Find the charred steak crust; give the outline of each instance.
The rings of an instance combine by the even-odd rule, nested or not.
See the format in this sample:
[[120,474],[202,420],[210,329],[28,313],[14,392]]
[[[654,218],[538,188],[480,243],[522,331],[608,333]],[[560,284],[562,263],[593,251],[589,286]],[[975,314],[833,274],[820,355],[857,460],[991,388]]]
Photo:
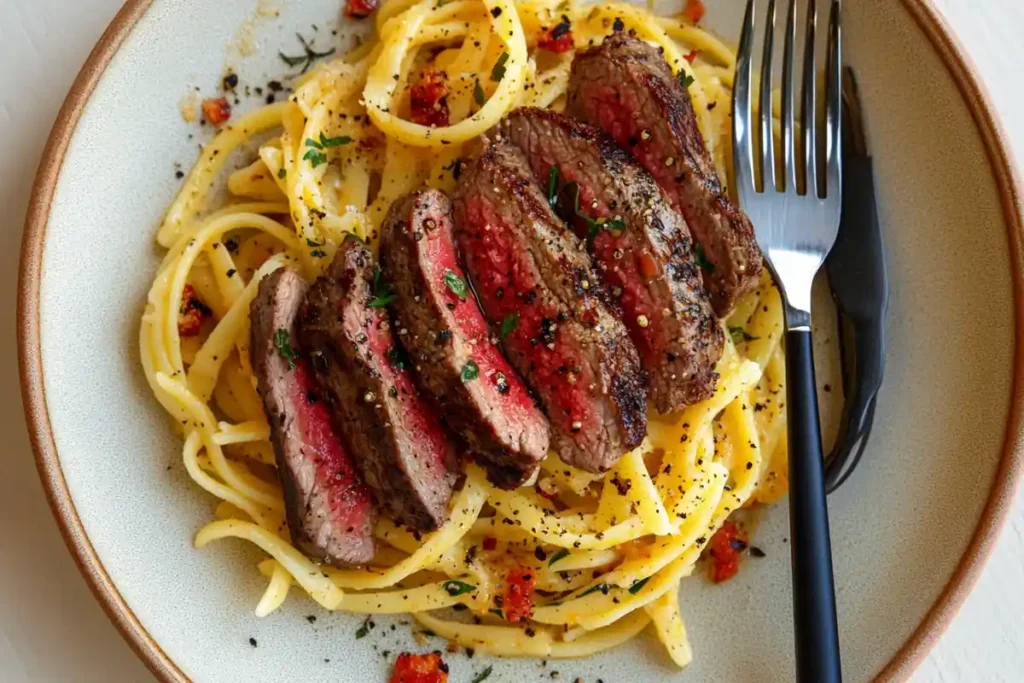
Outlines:
[[566,112],[601,127],[635,156],[660,184],[676,209],[684,215],[710,266],[704,276],[716,314],[723,316],[733,308],[740,297],[757,287],[762,267],[762,259],[750,220],[725,193],[699,130],[688,90],[677,81],[664,58],[655,48],[629,34],[621,32],[609,37],[600,45],[577,55],[572,66]]
[[565,462],[589,471],[602,472],[610,468],[624,452],[638,445],[646,434],[646,390],[637,352],[625,329],[595,293],[599,286],[583,242],[565,229],[542,194],[520,149],[503,142],[488,147],[463,175],[455,197],[456,235],[483,312],[495,327],[512,318],[517,321],[502,343],[510,361],[537,393],[552,425],[552,445]]
[[425,395],[435,399],[446,422],[459,434],[488,471],[491,482],[503,488],[515,488],[530,478],[549,449],[549,425],[523,383],[502,355],[474,297],[465,285],[466,279],[459,261],[452,231],[451,202],[442,191],[430,190],[414,193],[394,202],[384,224],[381,249],[382,268],[398,297],[393,304],[419,384]]
[[376,268],[372,255],[358,239],[349,236],[341,245],[327,274],[317,279],[306,296],[299,314],[299,335],[321,389],[333,405],[336,425],[349,445],[379,508],[399,523],[424,532],[438,528],[447,518],[447,508],[455,480],[456,463],[453,448],[433,408],[419,393],[408,368],[400,367],[391,360],[404,352],[393,334],[387,312],[373,292]]
[[555,197],[562,203],[573,202],[576,189],[585,219],[565,211],[580,238],[589,236],[593,220],[613,220],[614,229],[599,229],[590,239],[592,257],[614,307],[618,310],[639,353],[649,380],[649,394],[660,412],[669,412],[711,397],[718,376],[714,371],[725,338],[714,314],[692,254],[692,240],[686,222],[670,205],[653,178],[603,131],[565,115],[544,109],[524,108],[510,113],[497,128],[497,134],[522,149],[539,183],[547,184],[554,178]]
[[264,279],[251,306],[251,360],[270,428],[279,474],[283,487],[288,525],[294,542],[309,556],[339,565],[358,564],[370,561],[374,553],[373,531],[375,516],[369,491],[363,483],[352,460],[332,426],[328,406],[319,400],[312,375],[303,355],[290,360],[279,350],[296,351],[295,318],[308,286],[296,272],[283,267]]

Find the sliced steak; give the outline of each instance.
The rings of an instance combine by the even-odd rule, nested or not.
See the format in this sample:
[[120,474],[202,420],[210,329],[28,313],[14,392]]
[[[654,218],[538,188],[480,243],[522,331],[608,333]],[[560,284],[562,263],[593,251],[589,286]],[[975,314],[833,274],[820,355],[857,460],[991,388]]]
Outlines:
[[649,381],[649,393],[659,412],[671,412],[712,396],[717,378],[714,368],[725,340],[702,284],[700,271],[694,262],[691,237],[685,221],[669,204],[654,179],[605,133],[574,118],[543,109],[518,109],[504,119],[496,133],[523,150],[538,181],[548,186],[549,200],[561,203],[564,215],[581,238],[587,238],[595,265],[638,350]]
[[757,286],[762,266],[762,259],[750,220],[725,193],[699,130],[688,90],[677,81],[662,55],[649,44],[620,31],[609,37],[599,46],[578,54],[573,62],[566,112],[601,127],[635,156],[665,190],[674,207],[683,214],[707,261],[705,280],[715,310],[721,317],[731,310],[739,298]]
[[329,408],[320,398],[305,356],[297,348],[295,324],[296,316],[308,286],[295,271],[283,267],[264,279],[251,306],[251,361],[270,427],[279,473],[283,486],[288,524],[293,541],[309,556],[339,565],[366,563],[374,554],[373,531],[375,516],[369,491],[363,483],[354,463],[332,426]]
[[393,334],[385,306],[391,298],[383,285],[371,254],[360,241],[351,236],[342,243],[327,274],[317,279],[307,294],[299,314],[299,335],[319,384],[332,403],[337,426],[351,449],[364,477],[373,492],[378,508],[403,525],[425,531],[435,529],[447,519],[447,507],[455,479],[455,455],[441,422],[429,403],[419,394],[409,369],[394,361],[404,353]]
[[541,460],[548,454],[549,424],[522,382],[499,350],[461,269],[452,232],[451,201],[438,189],[414,193],[394,203],[384,224],[380,258],[385,277],[398,295],[392,306],[406,334],[402,338],[415,368],[415,374],[424,393],[436,400],[445,421],[463,438],[475,456],[480,456],[492,482],[503,488],[515,488],[532,476]]
[[496,328],[502,326],[508,331],[502,344],[511,362],[538,394],[551,423],[553,447],[565,462],[592,472],[607,471],[623,453],[638,445],[646,434],[645,387],[637,353],[622,323],[608,310],[597,294],[599,285],[583,242],[567,230],[551,209],[535,180],[521,151],[506,142],[491,146],[464,172],[455,197],[456,235],[484,314]]

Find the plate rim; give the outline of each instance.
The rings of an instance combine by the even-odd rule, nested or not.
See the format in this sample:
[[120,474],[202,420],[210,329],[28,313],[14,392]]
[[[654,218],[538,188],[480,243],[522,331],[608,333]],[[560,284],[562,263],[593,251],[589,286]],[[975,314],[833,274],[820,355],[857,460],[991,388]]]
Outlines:
[[[107,573],[79,518],[62,470],[47,409],[42,367],[39,308],[42,262],[51,204],[68,147],[84,110],[108,65],[154,0],[127,0],[100,38],[75,79],[56,118],[36,173],[22,237],[17,298],[17,331],[20,383],[28,431],[37,468],[52,512],[66,544],[92,592],[128,645],[160,681],[172,683],[185,683],[190,680],[143,626]],[[1014,344],[1014,368],[1009,413],[1006,420],[1002,454],[989,495],[969,543],[946,586],[910,636],[877,675],[879,681],[906,681],[952,622],[978,580],[1009,517],[1024,471],[1024,299],[1024,183],[1004,130],[975,66],[932,0],[900,0],[937,53],[957,87],[980,134],[997,187],[1008,232],[1013,282]]]

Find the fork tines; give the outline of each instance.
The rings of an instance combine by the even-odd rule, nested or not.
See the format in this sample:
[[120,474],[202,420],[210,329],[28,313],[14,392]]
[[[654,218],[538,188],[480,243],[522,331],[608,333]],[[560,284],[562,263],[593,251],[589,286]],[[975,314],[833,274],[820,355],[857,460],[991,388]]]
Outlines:
[[773,106],[773,61],[775,49],[776,0],[769,0],[760,74],[758,136],[754,135],[752,95],[753,49],[757,0],[748,0],[741,35],[734,88],[734,154],[737,189],[742,194],[763,192],[770,188],[786,193],[807,194],[807,188],[816,188],[818,197],[824,198],[839,190],[841,183],[841,150],[838,143],[841,120],[841,69],[840,0],[831,0],[826,52],[825,159],[825,175],[823,183],[818,158],[818,121],[816,39],[818,16],[816,0],[806,0],[806,16],[800,122],[802,156],[797,156],[797,142],[794,56],[797,39],[797,0],[789,0],[784,36],[781,103],[782,174],[777,178]]

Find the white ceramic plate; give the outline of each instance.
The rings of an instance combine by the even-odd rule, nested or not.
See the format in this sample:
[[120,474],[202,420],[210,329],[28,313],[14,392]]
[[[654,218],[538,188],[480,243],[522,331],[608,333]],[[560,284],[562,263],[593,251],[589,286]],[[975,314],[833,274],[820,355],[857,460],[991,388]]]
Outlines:
[[[179,102],[193,85],[213,93],[227,63],[252,85],[282,74],[277,49],[297,50],[296,29],[323,46],[345,44],[330,31],[339,22],[338,0],[218,0],[129,0],[84,68],[59,118],[39,173],[23,252],[20,333],[24,389],[40,470],[70,547],[114,621],[151,668],[164,680],[384,682],[393,658],[383,654],[413,646],[406,627],[391,631],[385,617],[369,639],[354,640],[358,617],[320,613],[308,599],[291,599],[283,610],[262,621],[252,615],[262,582],[253,568],[256,553],[239,542],[222,542],[199,553],[190,545],[194,532],[211,514],[214,502],[190,483],[180,463],[180,445],[144,384],[135,350],[138,319],[158,257],[153,241],[155,228],[177,189],[174,164],[190,165],[196,156],[195,128],[179,116]],[[844,668],[848,681],[907,676],[944,628],[971,587],[1001,525],[1021,467],[1020,420],[1021,221],[1017,179],[978,81],[925,0],[884,3],[850,0],[845,13],[847,57],[860,73],[892,280],[887,371],[870,447],[858,472],[830,501]],[[768,557],[747,562],[737,579],[719,588],[697,579],[685,582],[682,596],[696,658],[685,672],[676,671],[650,636],[590,660],[569,662],[495,661],[491,681],[546,681],[554,669],[566,680],[630,681],[785,680],[793,676],[786,508],[782,504],[767,514],[755,540]],[[727,37],[736,33],[742,2],[717,0],[708,21]],[[452,683],[467,683],[486,663],[451,655]]]

